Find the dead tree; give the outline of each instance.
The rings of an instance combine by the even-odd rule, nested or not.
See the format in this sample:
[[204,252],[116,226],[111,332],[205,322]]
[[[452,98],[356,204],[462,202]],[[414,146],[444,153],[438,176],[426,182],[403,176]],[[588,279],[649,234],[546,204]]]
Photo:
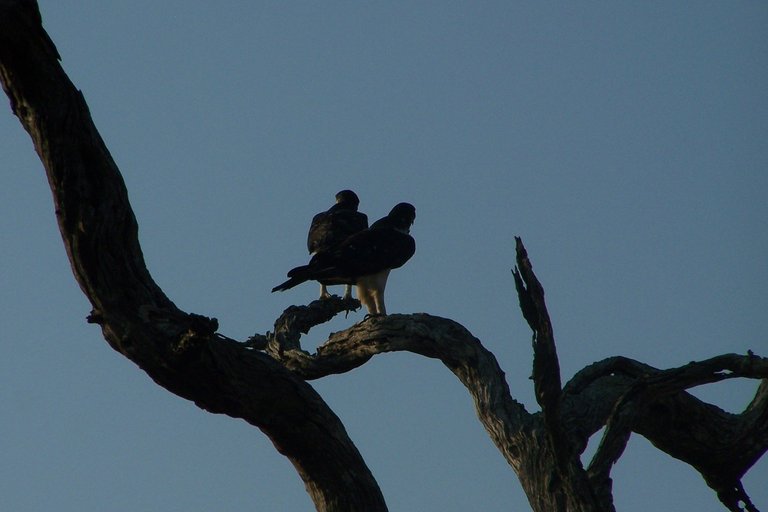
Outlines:
[[[439,360],[466,386],[474,401],[478,417],[498,449],[516,473],[534,511],[613,511],[610,471],[633,432],[646,437],[656,448],[696,468],[729,511],[756,511],[741,483],[741,478],[768,448],[768,359],[751,354],[729,354],[663,371],[624,357],[609,358],[586,367],[562,386],[554,337],[542,289],[520,238],[516,240],[516,265],[513,274],[522,313],[533,331],[533,381],[540,412],[531,413],[512,397],[496,358],[458,322],[425,314],[399,315],[370,319],[333,335],[311,355],[301,349],[300,334],[351,306],[336,298],[286,310],[270,333],[239,342],[217,334],[217,320],[179,310],[154,282],[146,269],[123,179],[92,121],[85,100],[63,72],[55,46],[43,29],[36,1],[30,0],[0,0],[0,78],[12,109],[30,136],[47,173],[59,227],[75,277],[93,308],[88,321],[99,325],[110,346],[137,364],[159,385],[211,412],[238,417],[261,429],[294,465],[318,511],[383,511],[387,508],[380,488],[336,415],[306,381],[355,368],[382,352],[404,351]],[[740,414],[730,414],[685,392],[689,387],[734,378],[763,379],[751,404]],[[579,460],[589,438],[606,426],[598,450],[586,469]]]

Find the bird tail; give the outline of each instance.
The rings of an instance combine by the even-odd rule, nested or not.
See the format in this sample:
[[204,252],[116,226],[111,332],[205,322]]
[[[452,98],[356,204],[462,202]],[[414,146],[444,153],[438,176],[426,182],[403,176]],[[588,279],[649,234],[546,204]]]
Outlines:
[[271,290],[273,293],[277,291],[284,291],[294,287],[298,285],[305,281],[304,279],[291,278],[275,287]]
[[289,279],[272,289],[271,292],[284,291],[294,287],[310,279],[307,270],[310,268],[307,266],[301,266],[295,268],[288,272]]

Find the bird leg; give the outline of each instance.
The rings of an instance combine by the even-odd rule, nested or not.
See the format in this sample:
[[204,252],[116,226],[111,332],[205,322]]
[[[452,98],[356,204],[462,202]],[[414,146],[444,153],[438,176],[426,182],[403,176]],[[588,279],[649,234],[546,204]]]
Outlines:
[[330,294],[327,289],[326,285],[321,283],[320,294],[320,299],[325,299],[330,298]]
[[373,279],[375,283],[373,287],[373,298],[377,314],[384,316],[387,314],[384,299],[384,294],[388,277],[390,270],[388,269],[374,276]]
[[368,314],[376,314],[375,305],[371,292],[367,285],[368,284],[365,279],[359,279],[356,285],[358,299],[361,303],[368,310]]
[[375,289],[373,293],[373,299],[375,306],[376,314],[382,316],[386,316],[386,309],[384,301],[384,292],[383,287],[380,289]]
[[361,302],[368,310],[369,315],[381,316],[386,315],[386,309],[384,301],[384,293],[389,272],[388,269],[379,273],[358,278],[357,282],[358,298]]

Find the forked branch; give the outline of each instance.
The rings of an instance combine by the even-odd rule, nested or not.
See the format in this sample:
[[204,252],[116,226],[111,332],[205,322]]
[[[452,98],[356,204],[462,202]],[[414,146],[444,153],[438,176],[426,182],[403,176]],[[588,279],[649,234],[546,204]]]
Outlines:
[[[215,333],[216,321],[179,310],[152,279],[144,263],[134,217],[122,177],[92,121],[85,100],[60,67],[58,52],[42,27],[37,5],[33,0],[0,0],[0,80],[13,110],[29,134],[47,172],[62,237],[75,277],[94,308],[88,320],[99,325],[110,346],[136,363],[159,384],[209,411],[239,417],[266,432],[278,450],[292,461],[319,511],[387,510],[379,487],[340,421],[306,380],[351,370],[379,353],[403,350],[442,361],[461,381],[473,398],[479,418],[504,457],[516,471],[534,510],[596,511],[612,509],[609,472],[631,432],[641,433],[661,450],[696,467],[730,510],[756,511],[739,480],[768,447],[768,385],[764,380],[750,406],[740,415],[729,414],[686,393],[690,387],[735,377],[768,378],[766,358],[730,354],[664,371],[624,358],[613,358],[585,368],[562,389],[554,336],[541,287],[520,238],[516,239],[517,266],[513,272],[523,314],[533,330],[533,379],[542,413],[529,413],[512,396],[497,360],[467,329],[454,321],[425,314],[373,317],[331,336],[313,355],[301,349],[300,334],[357,304],[334,299],[289,309],[275,325],[275,332],[240,343]],[[606,423],[605,443],[598,451],[587,475],[578,459],[587,439]]]

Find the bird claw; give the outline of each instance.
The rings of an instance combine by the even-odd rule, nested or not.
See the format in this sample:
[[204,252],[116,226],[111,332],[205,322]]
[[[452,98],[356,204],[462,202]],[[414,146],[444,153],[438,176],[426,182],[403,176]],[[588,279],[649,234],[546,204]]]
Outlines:
[[344,306],[345,315],[345,319],[348,318],[349,313],[356,311],[359,307],[354,299],[350,296],[348,297],[344,297],[341,299]]
[[369,313],[364,316],[363,321],[365,321],[372,318],[377,318],[386,316],[385,314],[379,313]]

